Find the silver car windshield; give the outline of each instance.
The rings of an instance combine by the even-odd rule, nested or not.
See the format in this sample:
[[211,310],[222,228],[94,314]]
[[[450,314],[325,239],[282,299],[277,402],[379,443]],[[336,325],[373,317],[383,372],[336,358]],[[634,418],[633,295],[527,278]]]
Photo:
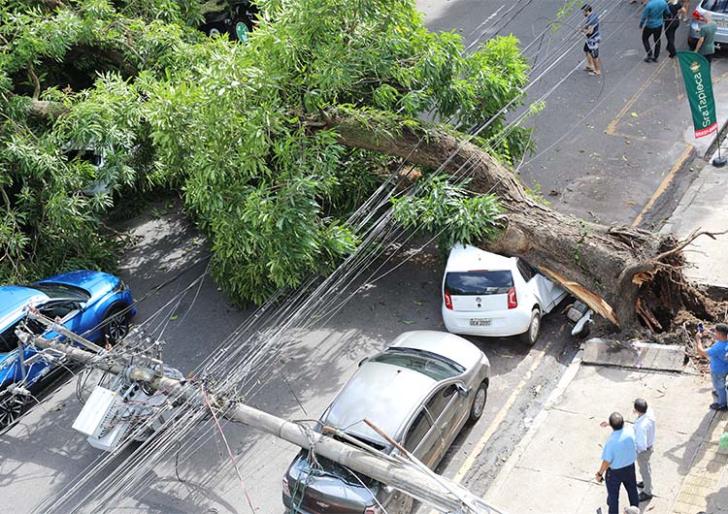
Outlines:
[[456,363],[437,355],[422,351],[395,348],[387,351],[372,358],[371,361],[388,364],[416,371],[421,373],[439,382],[439,381],[454,377],[464,372],[464,368]]

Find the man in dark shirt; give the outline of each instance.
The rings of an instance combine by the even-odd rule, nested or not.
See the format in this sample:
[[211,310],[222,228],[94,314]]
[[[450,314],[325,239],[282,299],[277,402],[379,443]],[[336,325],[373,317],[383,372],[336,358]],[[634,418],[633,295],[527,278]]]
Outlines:
[[688,6],[686,6],[686,0],[669,0],[668,5],[669,14],[664,14],[664,29],[667,42],[667,48],[670,58],[674,58],[676,54],[675,39],[675,35],[680,23],[680,15],[687,15]]
[[599,57],[599,44],[601,40],[598,15],[594,12],[590,4],[584,4],[581,9],[586,19],[580,30],[586,37],[586,41],[583,48],[586,58],[587,64],[586,69],[590,74],[599,77],[601,74],[601,65]]

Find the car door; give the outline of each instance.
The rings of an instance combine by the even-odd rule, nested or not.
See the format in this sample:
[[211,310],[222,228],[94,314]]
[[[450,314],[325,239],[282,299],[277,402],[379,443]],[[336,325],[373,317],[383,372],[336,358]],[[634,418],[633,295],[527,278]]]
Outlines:
[[434,425],[433,421],[424,406],[421,406],[414,418],[407,431],[404,438],[403,443],[404,448],[425,464],[431,466],[435,453],[437,440],[439,436],[439,432]]
[[432,462],[427,465],[434,466],[439,462],[457,435],[467,412],[467,400],[460,390],[456,382],[449,382],[439,387],[426,403],[426,409],[434,421],[435,428],[438,433],[438,439],[434,449]]
[[548,313],[553,309],[560,298],[562,290],[554,285],[554,283],[538,272],[525,261],[519,258],[517,264],[518,269],[527,285],[536,298],[544,314]]
[[81,318],[79,314],[83,303],[75,299],[60,299],[49,301],[38,307],[40,313],[54,321],[61,324],[67,329],[73,332],[77,333],[81,331]]

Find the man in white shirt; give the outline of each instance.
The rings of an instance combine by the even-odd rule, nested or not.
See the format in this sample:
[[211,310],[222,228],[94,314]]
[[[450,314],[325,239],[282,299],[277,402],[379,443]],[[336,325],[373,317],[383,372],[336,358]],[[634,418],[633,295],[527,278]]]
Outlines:
[[634,423],[635,439],[637,454],[637,462],[642,480],[637,485],[643,489],[639,496],[639,501],[643,502],[652,498],[652,480],[650,460],[653,452],[653,447],[655,440],[656,424],[654,415],[651,409],[649,409],[646,400],[638,397],[634,402],[634,409],[637,415],[637,418]]

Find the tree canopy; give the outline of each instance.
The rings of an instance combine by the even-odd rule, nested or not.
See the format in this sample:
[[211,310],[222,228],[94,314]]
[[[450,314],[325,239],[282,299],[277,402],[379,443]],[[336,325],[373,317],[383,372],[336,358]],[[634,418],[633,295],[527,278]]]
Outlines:
[[[513,36],[494,38],[468,54],[458,34],[428,32],[412,0],[258,0],[258,24],[245,44],[223,37],[209,38],[195,28],[202,21],[199,2],[191,0],[43,0],[5,0],[0,3],[0,139],[0,192],[4,214],[0,223],[0,281],[21,281],[68,268],[110,266],[116,250],[105,226],[105,215],[119,199],[152,186],[178,191],[190,215],[209,238],[213,249],[213,271],[221,287],[236,300],[261,302],[276,288],[295,286],[311,274],[325,272],[356,248],[358,238],[345,219],[402,161],[400,156],[344,144],[331,119],[342,115],[387,136],[409,127],[438,127],[454,134],[468,134],[488,119],[492,122],[471,141],[507,163],[526,152],[530,139],[525,128],[506,127],[501,108],[519,104],[529,69]],[[492,234],[499,201],[490,196],[472,197],[443,177],[431,176],[420,202],[402,201],[395,207],[403,223],[437,227],[447,217],[446,241],[467,240]],[[84,152],[103,157],[99,166],[81,157]],[[444,208],[436,198],[447,197]]]

